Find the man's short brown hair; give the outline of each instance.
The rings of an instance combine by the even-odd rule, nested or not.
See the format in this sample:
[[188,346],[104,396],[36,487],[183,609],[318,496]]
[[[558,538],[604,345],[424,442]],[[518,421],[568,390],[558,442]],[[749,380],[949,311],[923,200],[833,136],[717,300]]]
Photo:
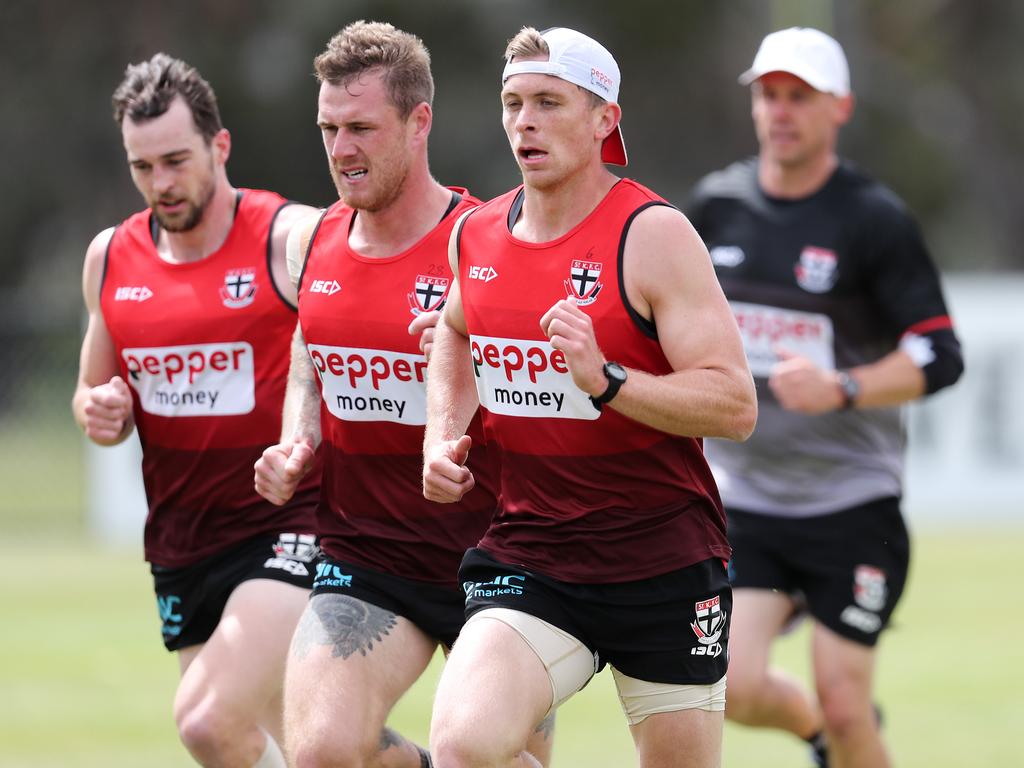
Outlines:
[[113,117],[120,126],[126,116],[134,122],[141,122],[158,117],[166,112],[174,99],[180,95],[189,107],[195,125],[207,143],[223,128],[214,91],[194,67],[181,60],[160,52],[147,61],[129,65],[126,69],[124,79],[112,95]]
[[365,72],[378,70],[382,73],[391,101],[403,119],[420,103],[432,104],[434,88],[430,65],[430,55],[422,40],[414,35],[397,29],[389,23],[357,21],[346,26],[330,40],[325,51],[314,59],[315,72],[319,82],[334,85],[344,85]]

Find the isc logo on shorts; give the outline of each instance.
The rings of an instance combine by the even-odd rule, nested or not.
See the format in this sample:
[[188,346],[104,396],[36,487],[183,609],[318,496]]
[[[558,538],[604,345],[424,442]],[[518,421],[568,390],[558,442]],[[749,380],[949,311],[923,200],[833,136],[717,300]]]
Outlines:
[[421,426],[426,423],[426,359],[420,354],[409,354],[391,351],[308,344],[309,354],[321,379],[323,400],[330,413],[338,419],[349,421],[382,421]]
[[143,348],[125,348],[121,354],[127,368],[129,385],[137,392],[142,410],[155,415],[177,417],[247,414],[255,408],[254,353],[250,343],[239,341],[234,342]]
[[512,339],[472,335],[470,339],[471,351],[479,396],[481,404],[493,413],[524,417],[547,417],[586,420],[596,420],[600,415],[585,393],[574,384],[563,352],[554,349],[548,341]]

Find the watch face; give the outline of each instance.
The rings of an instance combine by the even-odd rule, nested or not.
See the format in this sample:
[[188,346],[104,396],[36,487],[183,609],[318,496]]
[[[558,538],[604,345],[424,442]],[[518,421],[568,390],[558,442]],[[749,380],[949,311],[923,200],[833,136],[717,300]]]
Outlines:
[[607,363],[604,368],[606,376],[610,379],[614,379],[623,383],[626,379],[626,372],[624,368],[617,363]]

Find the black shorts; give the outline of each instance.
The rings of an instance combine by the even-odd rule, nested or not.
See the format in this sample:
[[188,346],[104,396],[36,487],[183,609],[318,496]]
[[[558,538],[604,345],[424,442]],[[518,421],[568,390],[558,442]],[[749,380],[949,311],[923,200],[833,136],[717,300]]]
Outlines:
[[316,565],[316,577],[313,583],[312,595],[327,594],[347,595],[406,618],[428,636],[450,648],[461,630],[465,620],[462,594],[455,588],[426,583],[378,571],[332,558],[322,553]]
[[731,509],[727,509],[729,538],[733,549],[729,570],[732,587],[770,589],[790,593],[802,593],[811,615],[822,624],[842,636],[866,646],[873,646],[888,622],[905,586],[910,558],[909,536],[896,498],[884,498],[842,511],[813,517],[789,518]]
[[732,597],[724,562],[712,558],[685,568],[638,581],[602,584],[568,583],[497,561],[481,548],[468,549],[460,569],[460,580],[466,593],[466,618],[481,610],[498,606],[531,614],[571,634],[596,655],[599,669],[607,663],[629,677],[651,682],[688,685],[707,685],[718,681],[726,674]]
[[314,570],[312,565],[320,551],[313,534],[282,533],[256,536],[230,549],[208,557],[194,564],[181,568],[167,568],[151,563],[165,648],[171,651],[206,642],[215,631],[230,595],[239,584],[252,579],[272,579],[308,589],[312,586]]

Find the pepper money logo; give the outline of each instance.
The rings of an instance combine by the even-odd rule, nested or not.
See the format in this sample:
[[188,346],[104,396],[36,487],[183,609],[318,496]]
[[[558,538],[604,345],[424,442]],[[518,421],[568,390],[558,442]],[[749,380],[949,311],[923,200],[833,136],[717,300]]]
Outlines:
[[160,416],[179,417],[247,414],[255,408],[254,348],[248,342],[238,342],[123,349],[122,356],[128,375],[128,382],[138,395],[141,407],[145,412]]

